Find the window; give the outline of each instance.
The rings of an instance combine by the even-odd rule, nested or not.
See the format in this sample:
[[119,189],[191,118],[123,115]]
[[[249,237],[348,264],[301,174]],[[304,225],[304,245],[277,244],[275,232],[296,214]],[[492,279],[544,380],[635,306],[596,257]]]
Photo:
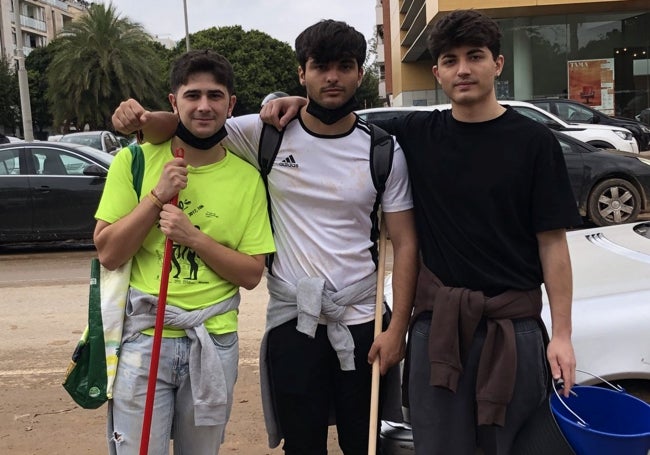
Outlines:
[[19,159],[19,149],[9,149],[0,151],[0,175],[16,175],[20,174]]
[[78,156],[59,149],[43,148],[35,148],[32,150],[34,157],[40,162],[41,175],[82,175],[85,168],[92,163]]

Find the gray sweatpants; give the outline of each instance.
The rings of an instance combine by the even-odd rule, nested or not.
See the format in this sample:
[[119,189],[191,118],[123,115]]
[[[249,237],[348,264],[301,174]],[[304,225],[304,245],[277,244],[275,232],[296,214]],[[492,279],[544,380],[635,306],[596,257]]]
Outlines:
[[530,319],[514,320],[517,351],[517,362],[516,383],[513,398],[506,410],[506,426],[476,426],[476,412],[475,389],[479,356],[485,339],[485,324],[480,325],[475,336],[455,394],[444,387],[430,386],[430,365],[428,351],[428,341],[431,318],[423,316],[414,325],[410,335],[410,376],[409,383],[410,411],[416,455],[474,455],[479,447],[488,455],[508,455],[515,436],[525,421],[547,396],[548,369],[542,332],[536,321]]

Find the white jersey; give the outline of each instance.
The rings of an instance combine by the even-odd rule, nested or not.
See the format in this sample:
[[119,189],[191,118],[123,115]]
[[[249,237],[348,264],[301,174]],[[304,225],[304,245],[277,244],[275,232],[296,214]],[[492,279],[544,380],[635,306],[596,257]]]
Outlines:
[[[268,187],[276,248],[272,269],[273,276],[292,284],[305,277],[320,277],[325,279],[327,289],[337,291],[361,280],[377,270],[370,251],[375,245],[371,237],[371,233],[377,195],[370,172],[370,131],[367,123],[359,118],[348,133],[336,136],[321,136],[308,130],[298,117],[286,127],[279,150],[268,177]],[[258,146],[263,124],[256,114],[229,119],[226,124],[228,135],[222,144],[258,168]],[[395,212],[407,210],[413,207],[406,162],[401,148],[396,143],[391,170],[381,202],[383,212]],[[374,319],[374,304],[347,306],[342,321],[348,324],[364,323]]]

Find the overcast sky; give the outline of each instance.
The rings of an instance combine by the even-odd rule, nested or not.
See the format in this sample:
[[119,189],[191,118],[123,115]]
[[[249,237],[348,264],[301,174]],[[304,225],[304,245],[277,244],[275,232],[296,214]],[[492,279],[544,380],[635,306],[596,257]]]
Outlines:
[[[365,35],[366,41],[373,37],[376,0],[327,0],[323,1],[311,0],[186,0],[188,13],[188,27],[190,33],[213,27],[241,25],[245,31],[256,29],[264,32],[276,39],[289,43],[292,48],[296,37],[305,28],[322,19],[330,19],[343,20]],[[170,38],[176,41],[185,39],[185,29],[183,0],[111,0],[120,14],[142,24],[148,32],[161,38]],[[103,0],[107,5],[110,0]]]

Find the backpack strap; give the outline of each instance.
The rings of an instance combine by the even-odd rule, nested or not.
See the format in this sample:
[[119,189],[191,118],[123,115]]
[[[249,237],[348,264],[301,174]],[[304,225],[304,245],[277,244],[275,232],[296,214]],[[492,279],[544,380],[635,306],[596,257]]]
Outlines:
[[[272,231],[274,231],[271,214],[272,214],[271,204],[268,186],[268,177],[278,152],[282,139],[284,133],[284,129],[279,131],[271,125],[264,123],[261,133],[258,150],[258,162],[260,169],[260,173],[265,187],[267,199],[267,209]],[[272,275],[272,265],[275,254],[268,254],[266,257],[266,265],[268,273]]]
[[377,267],[379,263],[378,240],[380,232],[379,208],[381,204],[382,197],[386,186],[386,182],[391,172],[394,152],[394,140],[392,136],[382,129],[373,124],[369,124],[371,141],[370,156],[370,170],[373,183],[377,193],[371,217],[372,222],[371,233],[371,237],[373,244],[370,249],[372,259]]
[[133,186],[137,196],[138,200],[140,200],[142,185],[144,170],[144,155],[142,149],[139,144],[135,143],[128,146],[128,147],[132,155],[132,159],[131,170],[133,178]]
[[393,137],[381,128],[369,123],[371,140],[370,158],[371,168],[371,177],[380,199],[385,189],[386,182],[392,168],[394,149],[394,141]]
[[268,187],[267,182],[267,177],[272,167],[280,146],[284,132],[284,130],[279,131],[271,125],[265,123],[263,126],[260,138],[258,153],[258,161],[260,168],[260,172],[266,186]]

